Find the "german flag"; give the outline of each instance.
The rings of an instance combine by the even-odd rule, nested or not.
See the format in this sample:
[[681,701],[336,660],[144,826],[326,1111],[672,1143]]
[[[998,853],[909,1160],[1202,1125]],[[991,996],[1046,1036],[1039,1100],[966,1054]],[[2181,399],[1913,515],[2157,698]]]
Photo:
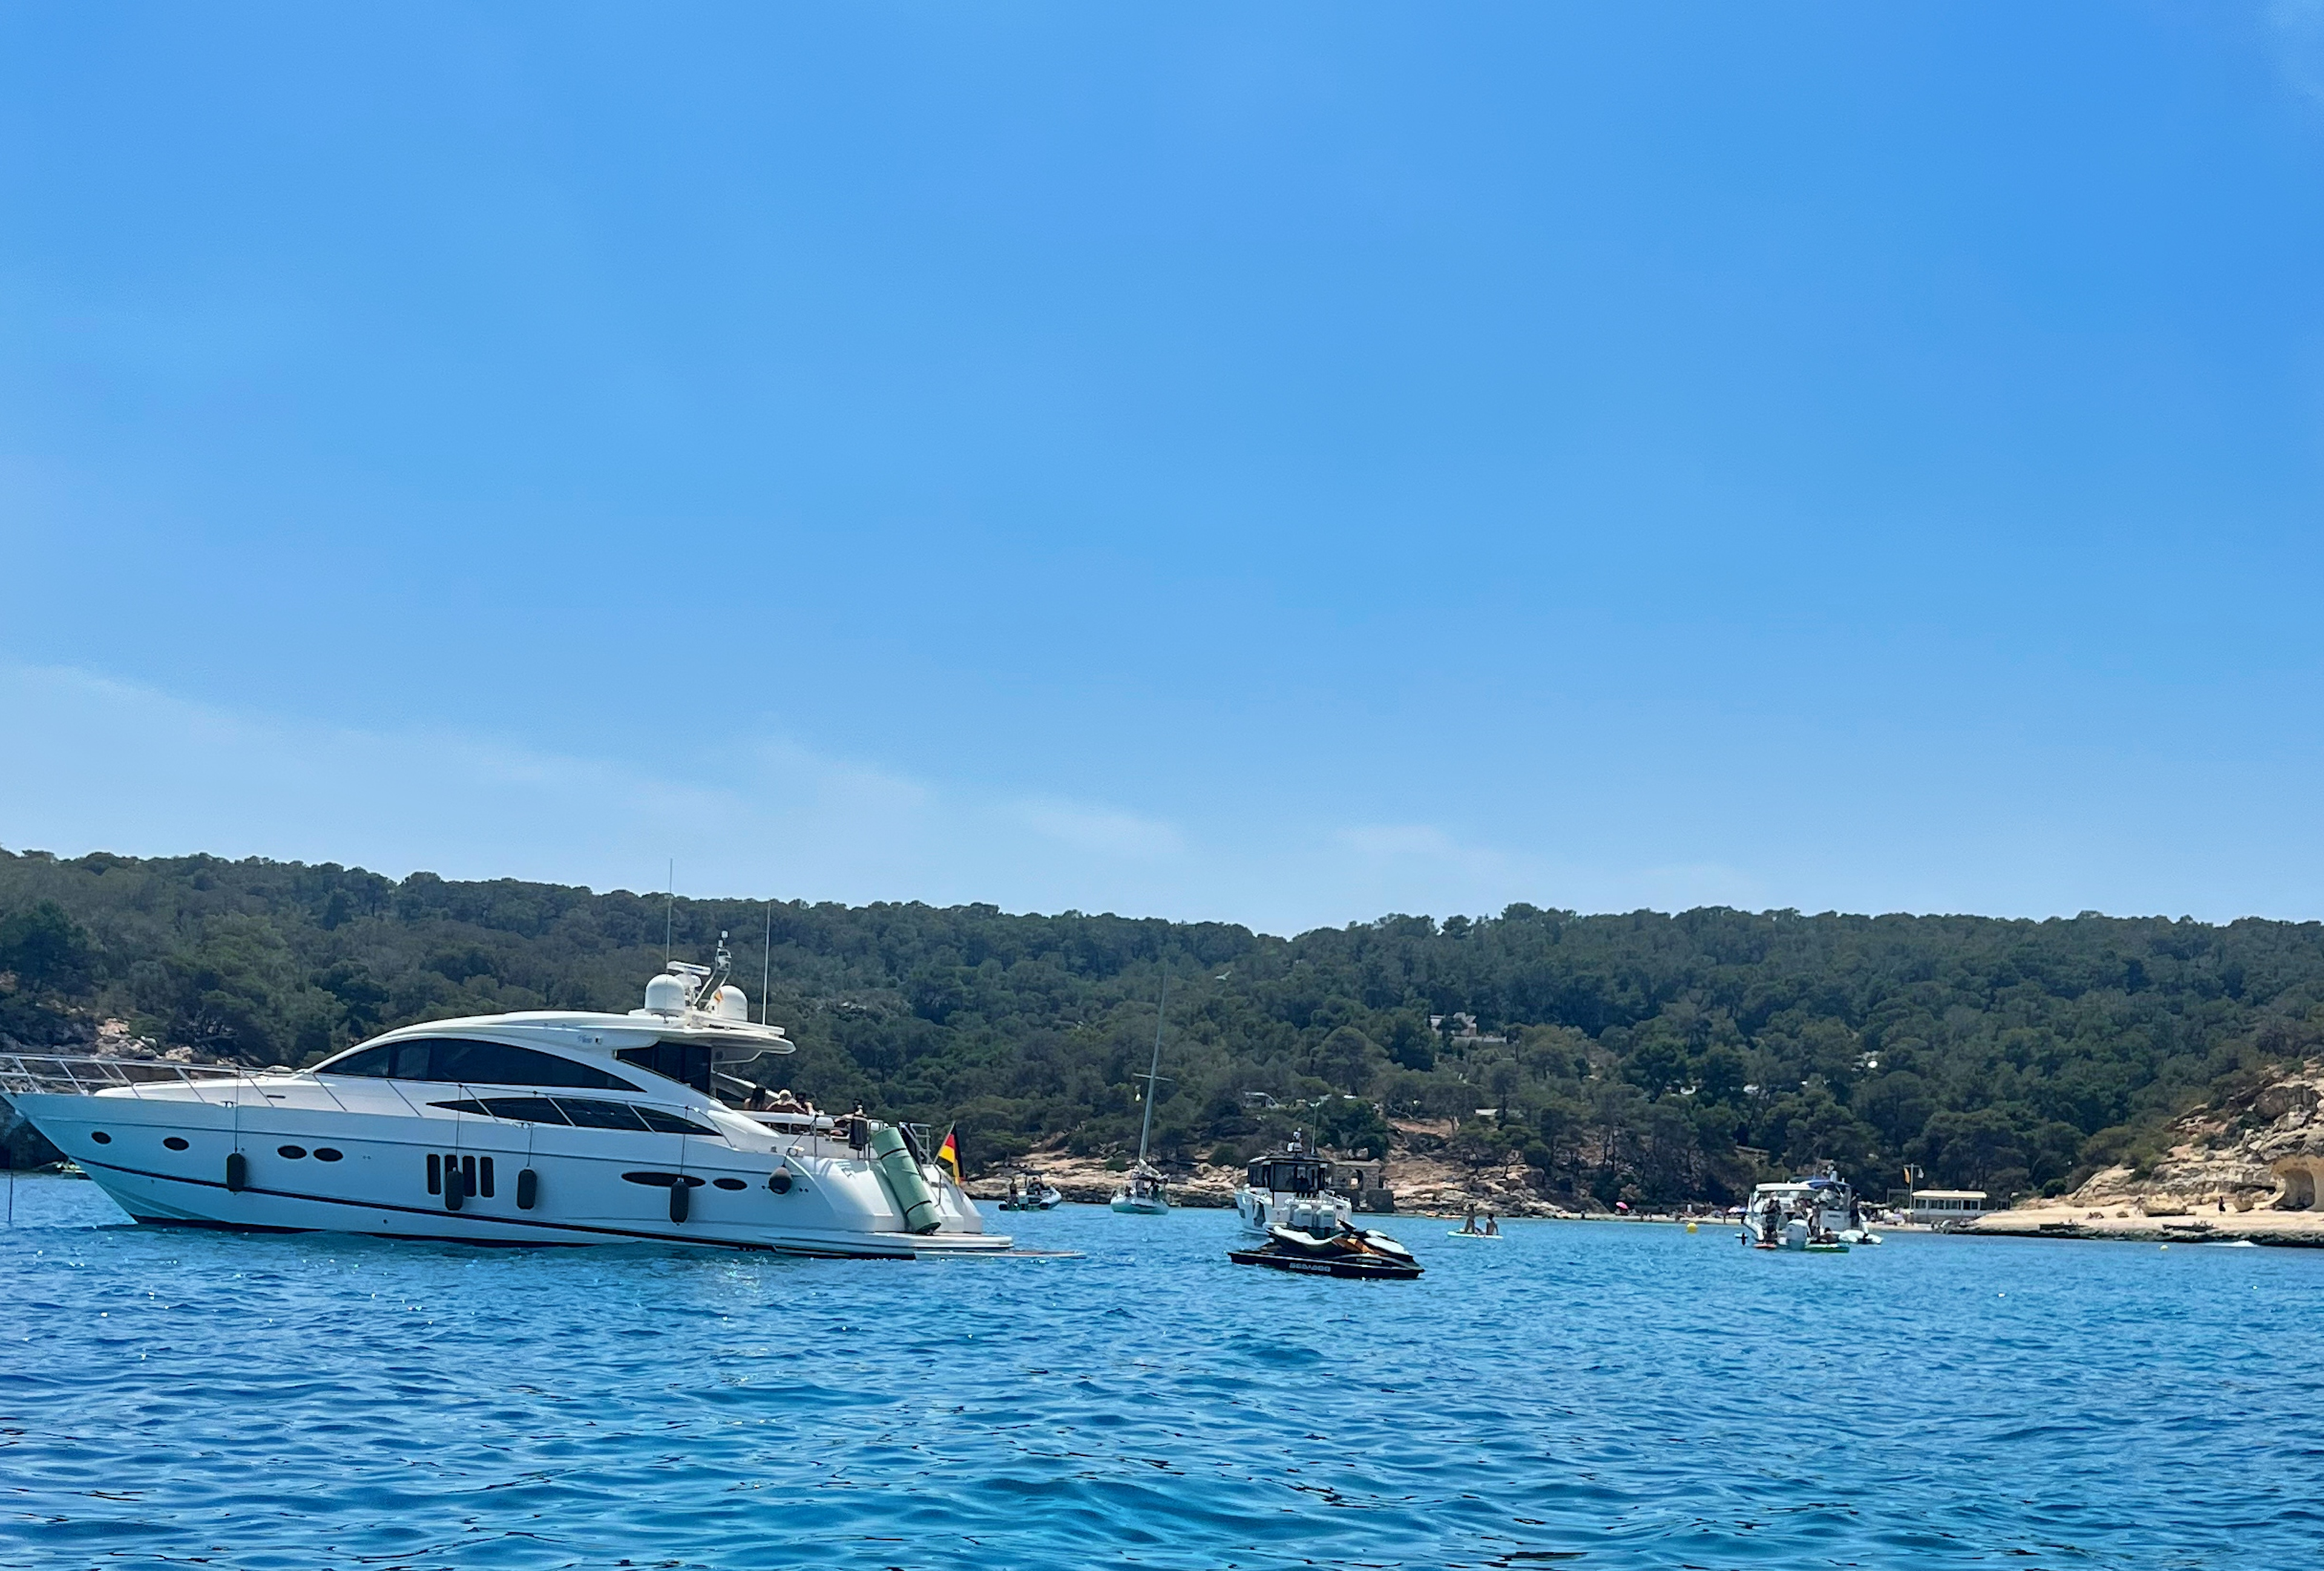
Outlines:
[[962,1180],[955,1129],[949,1129],[938,1149],[936,1157],[950,1171],[956,1185]]

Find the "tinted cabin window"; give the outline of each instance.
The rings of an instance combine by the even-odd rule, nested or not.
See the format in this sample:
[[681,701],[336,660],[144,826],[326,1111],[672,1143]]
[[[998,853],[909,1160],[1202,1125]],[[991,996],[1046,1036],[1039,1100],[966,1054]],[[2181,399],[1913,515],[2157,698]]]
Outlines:
[[586,1128],[693,1134],[723,1140],[718,1131],[670,1112],[597,1099],[529,1097],[503,1097],[435,1101],[429,1106],[475,1116],[488,1116],[511,1121],[573,1125]]
[[511,1121],[563,1124],[570,1122],[554,1100],[545,1097],[493,1097],[430,1102],[431,1106],[476,1116],[486,1116]]
[[545,1097],[504,1097],[483,1099],[483,1106],[493,1117],[512,1121],[558,1123],[569,1123],[555,1100]]
[[638,1089],[633,1085],[591,1066],[524,1048],[484,1041],[441,1039],[430,1041],[430,1079],[439,1081],[610,1089]]
[[650,1046],[622,1049],[617,1056],[622,1061],[683,1084],[706,1095],[711,1091],[711,1050],[708,1047],[659,1041]]
[[418,1081],[622,1090],[640,1090],[638,1086],[595,1067],[526,1048],[480,1040],[440,1038],[412,1040],[368,1049],[324,1067],[322,1073]]
[[650,1129],[663,1132],[687,1133],[721,1138],[716,1132],[684,1117],[657,1108],[640,1107],[633,1109]]
[[387,1047],[375,1047],[364,1049],[322,1067],[318,1072],[334,1075],[370,1077],[385,1077],[389,1070],[392,1049]]
[[634,1110],[626,1104],[592,1100],[564,1098],[558,1100],[558,1105],[572,1123],[577,1127],[644,1132],[648,1127]]

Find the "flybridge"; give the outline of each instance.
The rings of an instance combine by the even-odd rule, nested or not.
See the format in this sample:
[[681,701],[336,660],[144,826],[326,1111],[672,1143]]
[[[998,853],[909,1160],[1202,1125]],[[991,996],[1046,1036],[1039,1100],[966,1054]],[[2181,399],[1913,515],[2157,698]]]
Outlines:
[[733,964],[724,931],[721,932],[712,967],[684,962],[667,962],[663,972],[647,984],[643,1008],[631,1012],[627,1019],[654,1022],[654,1035],[662,1041],[711,1048],[713,1063],[742,1063],[765,1053],[789,1053],[795,1049],[780,1028],[751,1021],[749,1001],[742,990],[727,980]]

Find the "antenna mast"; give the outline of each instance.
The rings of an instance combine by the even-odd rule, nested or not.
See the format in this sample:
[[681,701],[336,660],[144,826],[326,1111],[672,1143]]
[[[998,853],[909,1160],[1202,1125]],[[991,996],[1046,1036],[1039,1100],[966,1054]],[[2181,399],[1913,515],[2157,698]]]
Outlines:
[[762,982],[761,996],[761,1025],[768,1023],[768,992],[770,975],[771,914],[773,901],[770,899],[766,903],[766,923],[762,951]]
[[1158,1058],[1163,1038],[1167,1007],[1167,972],[1166,967],[1162,974],[1157,1012],[1157,1032],[1146,1093],[1139,1160],[1140,1166],[1147,1164],[1157,1081],[1158,1075]]
[[674,920],[674,857],[669,861],[666,903],[665,963],[667,968],[670,957]]

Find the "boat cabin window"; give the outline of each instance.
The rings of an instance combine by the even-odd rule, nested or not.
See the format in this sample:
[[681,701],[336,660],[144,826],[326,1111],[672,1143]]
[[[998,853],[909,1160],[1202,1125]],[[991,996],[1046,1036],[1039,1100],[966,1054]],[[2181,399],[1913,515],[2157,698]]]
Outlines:
[[445,1038],[428,1038],[368,1048],[322,1066],[317,1073],[402,1080],[639,1091],[640,1086],[592,1066],[530,1049],[489,1041]]
[[429,1105],[474,1116],[488,1116],[510,1121],[564,1124],[586,1128],[691,1134],[724,1139],[717,1131],[662,1109],[616,1102],[578,1098],[512,1097],[438,1101]]
[[689,1086],[707,1095],[711,1091],[711,1049],[707,1046],[661,1041],[644,1047],[622,1049],[616,1056],[622,1061]]
[[478,1116],[487,1116],[510,1121],[563,1124],[569,1122],[555,1100],[545,1097],[498,1097],[432,1102],[431,1106]]
[[1313,1193],[1322,1189],[1323,1168],[1320,1162],[1293,1159],[1264,1159],[1251,1163],[1247,1173],[1250,1187],[1293,1193]]
[[642,1132],[648,1128],[635,1109],[623,1103],[560,1098],[559,1105],[570,1123],[578,1127]]

